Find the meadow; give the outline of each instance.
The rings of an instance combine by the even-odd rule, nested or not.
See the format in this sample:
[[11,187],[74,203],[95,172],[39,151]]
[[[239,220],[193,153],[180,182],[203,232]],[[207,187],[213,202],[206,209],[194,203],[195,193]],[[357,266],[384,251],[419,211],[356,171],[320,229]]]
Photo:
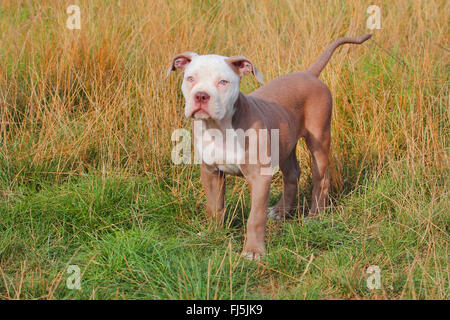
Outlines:
[[[448,0],[351,1],[325,0],[247,1],[236,0],[124,1],[44,1],[0,0],[0,299],[449,299],[449,290],[449,64]],[[248,186],[242,178],[227,177],[226,221],[223,229],[209,229],[198,165],[176,165],[171,161],[172,133],[175,128],[190,128],[191,121],[184,118],[180,74],[165,75],[173,55],[188,50],[201,54],[244,55],[250,58],[268,81],[282,74],[306,69],[334,39],[344,36],[358,36],[371,32],[374,36],[361,46],[345,45],[337,50],[320,77],[329,87],[334,98],[330,176],[332,185],[328,206],[322,218],[305,223],[304,216],[310,205],[311,181],[310,156],[302,141],[297,149],[301,170],[297,210],[283,221],[267,223],[266,254],[260,261],[249,261],[240,257],[250,205]],[[66,8],[73,3],[81,8],[81,30],[71,30],[66,27]],[[381,8],[381,29],[367,30],[368,7],[374,3]],[[69,265],[80,266],[82,287],[78,290],[67,287]],[[381,288],[369,290],[367,268],[373,264],[380,268]],[[281,175],[274,175],[269,204],[274,204],[281,196]],[[241,91],[249,93],[260,85],[249,76],[241,82]]]

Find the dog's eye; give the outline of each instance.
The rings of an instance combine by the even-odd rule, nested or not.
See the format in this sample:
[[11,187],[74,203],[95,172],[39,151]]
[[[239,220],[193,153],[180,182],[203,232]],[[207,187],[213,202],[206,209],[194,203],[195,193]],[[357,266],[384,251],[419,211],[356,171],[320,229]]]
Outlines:
[[194,82],[194,77],[190,76],[189,76],[185,79],[189,82]]
[[224,86],[228,84],[230,82],[227,80],[220,80],[219,83],[219,85],[223,85]]

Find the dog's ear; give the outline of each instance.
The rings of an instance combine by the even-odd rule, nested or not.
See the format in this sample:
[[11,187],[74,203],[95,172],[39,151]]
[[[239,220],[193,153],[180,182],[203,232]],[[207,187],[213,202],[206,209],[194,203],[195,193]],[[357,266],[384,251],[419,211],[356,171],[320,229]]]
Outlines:
[[198,56],[198,54],[194,52],[185,52],[175,56],[172,60],[171,64],[167,71],[166,76],[167,77],[170,75],[171,71],[179,70],[184,71],[186,67],[191,61],[195,56]]
[[252,73],[256,78],[259,83],[263,84],[264,82],[264,76],[260,73],[249,59],[243,56],[232,56],[225,60],[237,74],[241,77],[242,77],[247,74]]

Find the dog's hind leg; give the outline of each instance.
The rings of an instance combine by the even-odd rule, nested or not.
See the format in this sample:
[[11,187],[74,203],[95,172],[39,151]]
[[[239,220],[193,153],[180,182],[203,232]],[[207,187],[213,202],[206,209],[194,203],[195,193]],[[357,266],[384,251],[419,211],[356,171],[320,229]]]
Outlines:
[[312,197],[312,203],[309,215],[311,217],[315,216],[325,207],[330,184],[328,171],[330,142],[331,138],[329,129],[319,135],[308,134],[305,138],[307,146],[310,151],[312,158],[312,182],[313,186]]

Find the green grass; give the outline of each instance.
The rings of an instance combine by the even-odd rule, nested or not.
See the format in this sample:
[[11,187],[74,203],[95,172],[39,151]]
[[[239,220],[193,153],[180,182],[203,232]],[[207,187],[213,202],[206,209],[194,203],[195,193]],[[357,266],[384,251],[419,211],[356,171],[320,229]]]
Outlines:
[[[245,228],[232,203],[228,208],[228,222],[234,216],[231,226],[214,231],[209,231],[202,208],[190,187],[185,185],[188,195],[179,201],[174,198],[170,181],[148,177],[86,175],[39,183],[17,183],[0,205],[0,298],[170,299],[252,299],[381,298],[448,298],[448,194],[439,192],[445,189],[446,176],[424,183],[420,173],[412,175],[399,165],[375,177],[364,178],[356,189],[346,194],[337,195],[333,207],[323,218],[306,223],[296,214],[279,223],[270,222],[267,231],[267,255],[257,263],[240,258]],[[370,265],[378,265],[381,269],[382,289],[370,291],[367,287],[365,270]],[[81,290],[69,290],[66,286],[67,266],[77,264],[82,271]]]

